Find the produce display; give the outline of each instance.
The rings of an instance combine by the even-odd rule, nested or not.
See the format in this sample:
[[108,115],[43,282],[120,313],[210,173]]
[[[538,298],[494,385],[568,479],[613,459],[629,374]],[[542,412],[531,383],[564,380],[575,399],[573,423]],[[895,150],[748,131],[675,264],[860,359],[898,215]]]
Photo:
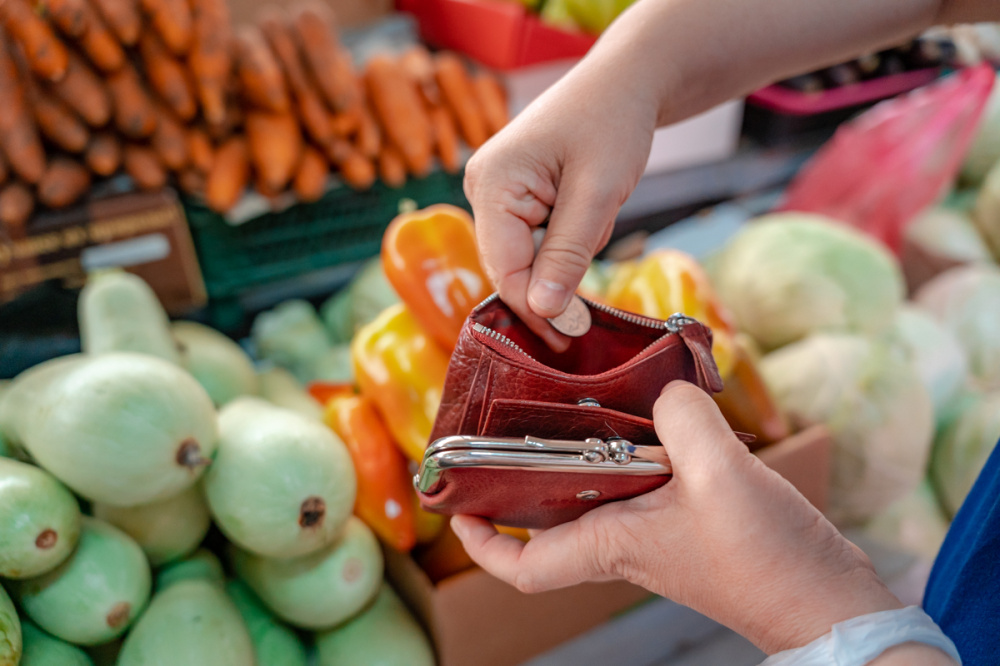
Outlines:
[[414,47],[404,53],[379,53],[358,67],[338,38],[336,22],[326,3],[308,0],[288,8],[265,7],[254,24],[232,27],[226,0],[78,0],[58,3],[13,0],[0,5],[0,97],[6,101],[0,115],[0,225],[21,229],[36,208],[62,209],[85,197],[95,183],[123,171],[137,188],[155,190],[172,183],[222,213],[234,207],[249,186],[270,199],[289,191],[299,201],[315,201],[323,195],[333,172],[353,188],[368,189],[378,178],[391,187],[401,186],[408,178],[426,176],[436,163],[454,173],[462,163],[462,142],[474,150],[508,121],[505,93],[496,78],[484,70],[473,72],[456,56]]

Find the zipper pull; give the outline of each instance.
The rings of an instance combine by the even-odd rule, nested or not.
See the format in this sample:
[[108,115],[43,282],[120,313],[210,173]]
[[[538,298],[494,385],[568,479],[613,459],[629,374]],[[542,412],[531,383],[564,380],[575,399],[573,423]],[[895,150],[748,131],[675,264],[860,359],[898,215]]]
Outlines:
[[698,384],[707,391],[717,393],[723,391],[723,383],[711,351],[712,343],[712,335],[709,329],[696,320],[680,313],[670,316],[666,321],[667,328],[670,332],[679,334],[693,355],[696,371]]

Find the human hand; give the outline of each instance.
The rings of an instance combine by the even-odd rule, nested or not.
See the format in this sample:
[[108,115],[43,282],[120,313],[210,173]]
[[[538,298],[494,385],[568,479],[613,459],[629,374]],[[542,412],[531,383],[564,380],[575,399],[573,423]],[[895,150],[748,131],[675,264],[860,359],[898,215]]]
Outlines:
[[[466,168],[465,189],[475,215],[478,244],[484,268],[502,298],[528,326],[558,352],[567,348],[569,340],[554,330],[545,319],[562,313],[596,253],[608,242],[618,210],[638,183],[646,164],[657,119],[658,105],[654,95],[633,78],[614,75],[612,57],[594,53],[533,103],[473,156]],[[532,231],[548,219],[548,227],[536,258]]]
[[494,575],[525,592],[537,592],[589,581],[622,578],[690,607],[739,632],[768,653],[801,646],[828,632],[833,624],[867,613],[903,607],[877,576],[867,557],[844,537],[784,479],[761,463],[734,435],[711,398],[704,391],[683,382],[671,382],[653,407],[655,428],[671,459],[675,475],[668,484],[643,496],[598,507],[574,521],[536,533],[528,543],[499,533],[488,521],[471,516],[454,516],[451,526],[473,560]]

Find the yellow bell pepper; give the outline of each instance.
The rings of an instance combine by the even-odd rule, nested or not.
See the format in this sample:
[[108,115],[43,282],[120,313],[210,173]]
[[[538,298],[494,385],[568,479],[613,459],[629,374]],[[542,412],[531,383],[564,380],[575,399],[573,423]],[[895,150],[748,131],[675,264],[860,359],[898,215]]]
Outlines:
[[492,287],[479,262],[472,218],[464,209],[441,203],[419,211],[401,214],[392,221],[384,234],[381,257],[386,277],[402,300],[432,338],[447,351],[453,350],[465,321],[472,309],[492,292]]
[[356,379],[362,394],[371,399],[395,440],[409,459],[420,462],[427,446],[433,424],[441,399],[449,360],[449,356],[421,327],[415,318],[403,304],[397,304],[385,310],[373,321],[358,331],[351,345],[352,359]]
[[705,272],[693,257],[677,250],[660,250],[641,260],[616,264],[604,300],[613,307],[663,320],[679,312],[694,318],[709,327],[713,333],[713,356],[724,380],[729,374],[734,365],[734,342],[735,326],[720,304]]

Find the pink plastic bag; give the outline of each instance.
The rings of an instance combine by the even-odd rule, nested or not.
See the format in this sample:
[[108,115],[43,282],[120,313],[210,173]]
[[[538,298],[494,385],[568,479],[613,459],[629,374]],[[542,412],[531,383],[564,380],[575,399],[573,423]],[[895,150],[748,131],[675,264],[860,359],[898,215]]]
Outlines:
[[961,71],[929,86],[878,105],[840,128],[835,135],[802,170],[790,186],[779,209],[820,213],[859,229],[881,240],[896,253],[900,254],[905,226],[921,211],[936,201],[953,182],[971,142],[994,83],[996,73],[989,65],[984,65]]

